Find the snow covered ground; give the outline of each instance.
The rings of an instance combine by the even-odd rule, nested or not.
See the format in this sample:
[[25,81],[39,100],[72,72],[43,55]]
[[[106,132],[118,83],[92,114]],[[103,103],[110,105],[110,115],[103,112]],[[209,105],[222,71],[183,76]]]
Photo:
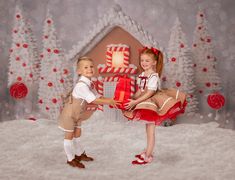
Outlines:
[[39,119],[35,121],[27,120],[18,120],[1,122],[0,125],[0,179],[3,180],[33,180],[62,180],[66,179],[91,180],[108,180],[112,179],[117,180],[121,179],[140,180],[235,180],[235,131],[228,129],[218,128],[219,124],[214,122],[197,124],[189,124],[183,123],[168,127],[156,127],[157,136],[154,161],[151,164],[143,166],[134,166],[130,164],[133,159],[135,154],[140,152],[145,146],[145,129],[142,123],[137,123],[107,119],[104,114],[98,112],[92,118],[84,123],[83,130],[82,141],[87,153],[95,158],[95,162],[85,162],[86,169],[79,169],[73,168],[67,165],[65,155],[63,149],[63,133],[57,127],[57,123],[51,120]]

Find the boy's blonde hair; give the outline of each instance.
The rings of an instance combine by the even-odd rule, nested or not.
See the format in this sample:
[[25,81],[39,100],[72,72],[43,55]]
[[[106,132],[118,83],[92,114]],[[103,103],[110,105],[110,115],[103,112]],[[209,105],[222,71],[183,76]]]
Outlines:
[[80,57],[77,61],[76,66],[77,64],[77,69],[79,67],[79,63],[82,61],[89,61],[93,62],[93,61],[90,57],[82,56],[84,57]]

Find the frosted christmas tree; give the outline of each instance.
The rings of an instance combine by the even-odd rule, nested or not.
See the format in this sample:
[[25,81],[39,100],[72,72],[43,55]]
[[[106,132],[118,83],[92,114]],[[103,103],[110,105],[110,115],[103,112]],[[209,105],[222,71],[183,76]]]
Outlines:
[[197,106],[198,102],[196,97],[194,93],[195,93],[195,88],[196,88],[194,80],[194,74],[192,58],[192,54],[189,49],[187,43],[184,32],[182,30],[181,24],[178,18],[177,18],[173,27],[171,31],[170,42],[169,40],[168,51],[168,60],[166,64],[165,73],[163,77],[163,81],[164,81],[167,87],[173,87],[187,93],[189,95],[188,100],[188,104],[186,110],[187,115],[191,115],[195,114],[198,110]]
[[221,83],[216,68],[217,60],[213,53],[212,37],[210,35],[208,31],[207,22],[205,18],[205,15],[201,9],[200,9],[198,13],[197,14],[197,23],[196,28],[194,32],[193,45],[192,49],[195,61],[194,65],[195,69],[196,79],[197,89],[200,98],[203,98],[209,93],[217,91],[221,89]]
[[61,95],[65,94],[67,91],[71,90],[72,86],[72,71],[69,64],[66,60],[62,49],[59,42],[52,17],[49,11],[47,13],[46,20],[44,21],[43,36],[43,51],[41,55],[40,54],[41,60],[41,70],[39,88],[39,99],[38,103],[42,112],[52,119],[56,119],[58,117],[62,104]]
[[38,56],[38,52],[36,46],[36,41],[33,36],[31,27],[28,21],[27,23],[23,16],[22,11],[17,5],[14,18],[15,18],[13,30],[12,35],[12,44],[10,50],[10,59],[9,57],[10,62],[8,78],[8,85],[10,88],[10,93],[13,98],[17,99],[21,99],[21,101],[17,101],[18,105],[20,102],[22,103],[19,108],[19,110],[17,106],[16,112],[21,111],[25,111],[18,116],[24,116],[24,113],[31,113],[33,104],[33,87],[37,82],[40,68]]

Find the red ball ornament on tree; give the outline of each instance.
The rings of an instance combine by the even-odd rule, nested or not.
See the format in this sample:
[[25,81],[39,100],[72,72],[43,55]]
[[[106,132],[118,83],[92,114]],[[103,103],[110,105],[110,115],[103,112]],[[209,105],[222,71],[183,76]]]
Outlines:
[[59,54],[59,50],[58,49],[54,49],[54,53],[57,54]]
[[10,90],[10,94],[13,98],[17,99],[21,99],[27,96],[28,92],[28,88],[27,87],[24,83],[18,82],[14,83],[12,86],[11,84]]
[[179,87],[181,86],[181,83],[180,82],[176,82],[176,86]]
[[171,59],[172,62],[175,62],[176,60],[175,56],[174,58],[173,56]]
[[180,48],[184,48],[184,44],[182,44],[181,43]]
[[51,24],[51,20],[49,18],[47,21],[48,24]]
[[49,87],[52,87],[53,85],[50,81],[48,84]]
[[20,19],[18,18],[22,17],[18,14],[16,16],[16,18]]
[[64,83],[64,80],[62,79],[61,78],[60,83]]
[[25,48],[28,48],[28,44],[23,44],[24,49]]
[[217,92],[215,93],[210,94],[207,98],[208,105],[213,109],[216,109],[217,110],[223,107],[225,103],[225,99],[224,96]]
[[68,70],[67,69],[63,69],[64,74],[68,74]]
[[53,98],[52,101],[54,104],[57,103],[57,99],[55,98]]

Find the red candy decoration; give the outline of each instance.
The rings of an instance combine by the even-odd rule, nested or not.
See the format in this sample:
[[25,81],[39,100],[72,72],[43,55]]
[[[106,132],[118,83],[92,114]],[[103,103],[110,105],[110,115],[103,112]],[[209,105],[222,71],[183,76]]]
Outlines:
[[207,102],[209,106],[213,109],[219,109],[223,107],[225,103],[225,99],[224,96],[217,92],[215,93],[210,94],[207,98]]
[[12,84],[10,88],[10,94],[13,98],[17,99],[21,99],[27,96],[28,92],[28,88],[27,87],[24,83],[19,82],[15,82],[17,83]]

